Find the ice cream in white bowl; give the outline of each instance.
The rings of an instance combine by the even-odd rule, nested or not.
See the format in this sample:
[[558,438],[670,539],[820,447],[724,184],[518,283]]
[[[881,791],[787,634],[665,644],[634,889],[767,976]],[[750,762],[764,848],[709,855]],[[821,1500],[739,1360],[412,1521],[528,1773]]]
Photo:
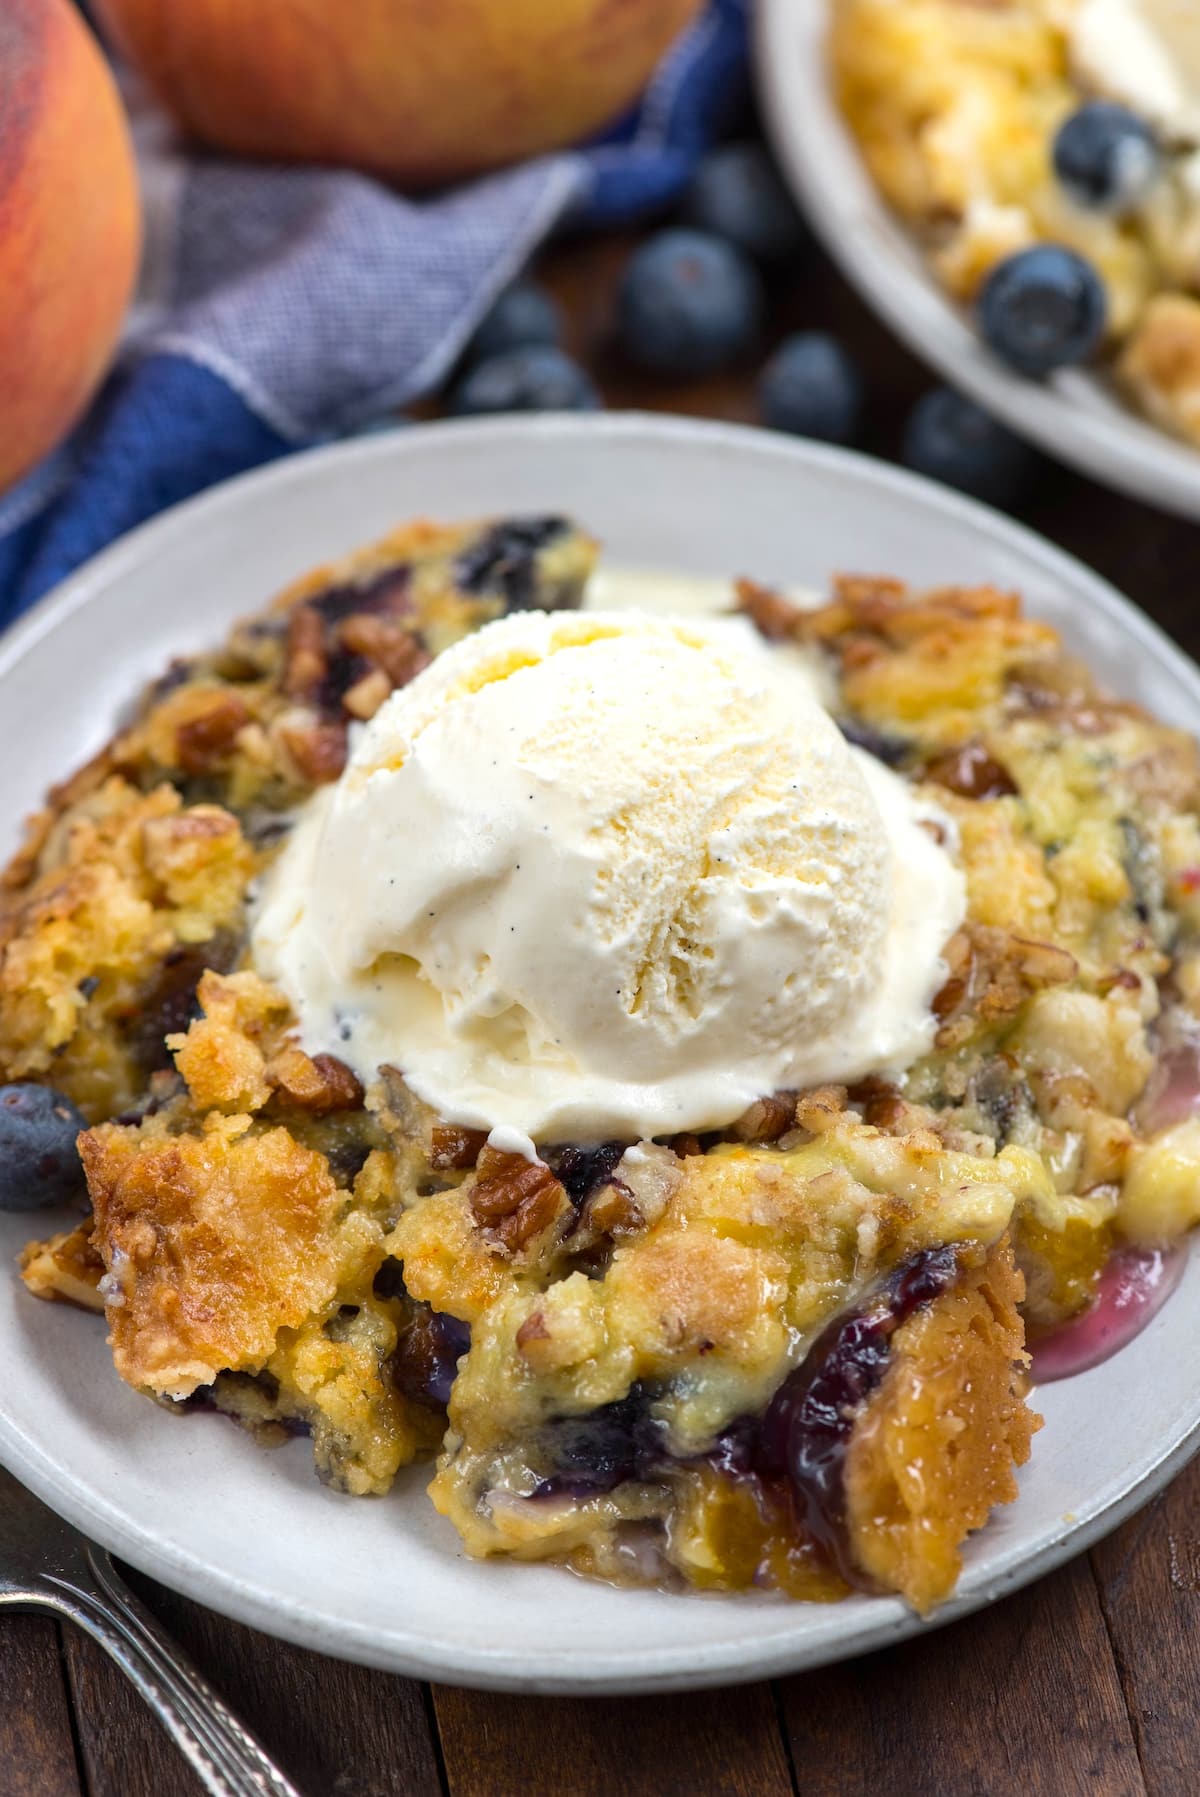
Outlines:
[[284,988],[296,1008],[305,1048],[338,1053],[368,1083],[383,1063],[399,1068],[415,1092],[453,1123],[518,1130],[539,1142],[628,1138],[725,1126],[765,1092],[901,1069],[932,1043],[931,999],[944,974],[940,951],[964,915],[964,882],[944,844],[946,821],[904,782],[844,740],[799,659],[761,643],[747,623],[615,613],[520,613],[483,628],[394,695],[364,730],[340,782],[316,796],[269,877],[254,934],[255,963]]

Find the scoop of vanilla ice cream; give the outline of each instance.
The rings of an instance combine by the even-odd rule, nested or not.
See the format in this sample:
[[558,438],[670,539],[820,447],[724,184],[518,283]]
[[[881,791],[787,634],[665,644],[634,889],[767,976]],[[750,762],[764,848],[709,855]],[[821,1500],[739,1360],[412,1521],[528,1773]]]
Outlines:
[[478,1127],[511,1126],[542,1142],[643,1136],[725,1125],[764,1092],[903,1067],[930,1044],[941,948],[964,914],[963,878],[921,821],[928,811],[898,778],[844,742],[798,659],[768,648],[745,623],[618,614],[519,614],[487,626],[442,656],[385,704],[363,733],[341,781],[313,799],[271,874],[254,931],[255,961],[293,1000],[306,1048],[336,1052],[367,1082],[388,1062],[446,1119]]

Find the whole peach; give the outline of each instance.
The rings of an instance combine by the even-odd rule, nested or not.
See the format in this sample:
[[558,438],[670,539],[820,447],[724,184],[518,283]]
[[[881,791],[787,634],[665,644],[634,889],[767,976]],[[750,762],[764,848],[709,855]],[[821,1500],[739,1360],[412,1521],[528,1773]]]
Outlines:
[[698,9],[700,0],[101,0],[101,12],[121,47],[193,135],[238,154],[339,163],[372,172],[412,188],[437,185],[568,144],[611,119],[635,97],[668,45]]
[[111,360],[136,275],[140,246],[140,206],[131,142],[115,83],[97,45],[71,0],[2,0],[0,7],[0,421],[0,491],[20,477],[56,444],[79,417]]

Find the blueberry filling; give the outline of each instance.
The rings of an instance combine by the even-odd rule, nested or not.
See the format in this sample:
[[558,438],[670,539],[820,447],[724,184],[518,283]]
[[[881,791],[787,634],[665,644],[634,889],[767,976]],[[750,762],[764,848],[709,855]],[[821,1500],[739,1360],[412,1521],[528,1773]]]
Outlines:
[[862,749],[884,765],[893,768],[901,766],[910,755],[912,746],[906,739],[880,731],[862,721],[846,718],[836,720],[843,737],[852,746]]
[[952,1244],[924,1250],[903,1263],[859,1309],[835,1319],[818,1337],[801,1364],[783,1381],[756,1430],[734,1434],[728,1446],[718,1449],[718,1462],[726,1471],[788,1481],[801,1527],[825,1549],[849,1583],[862,1582],[850,1560],[845,1524],[844,1465],[858,1407],[879,1387],[890,1363],[892,1335],[917,1310],[951,1289],[959,1277],[961,1246]]
[[[783,1381],[763,1416],[736,1418],[703,1458],[725,1476],[739,1482],[749,1481],[785,1494],[798,1523],[851,1584],[863,1582],[851,1560],[845,1522],[844,1463],[858,1408],[879,1386],[889,1366],[893,1333],[919,1309],[952,1288],[960,1276],[961,1244],[924,1249],[897,1268],[856,1310],[836,1318],[814,1342],[803,1362]],[[585,1499],[611,1491],[627,1481],[655,1481],[680,1463],[669,1453],[664,1424],[650,1414],[655,1389],[638,1382],[623,1399],[581,1416],[553,1418],[543,1431],[540,1446],[555,1471],[538,1482],[531,1497]]]
[[400,1337],[390,1361],[390,1372],[393,1383],[404,1396],[428,1409],[443,1410],[447,1407],[460,1360],[470,1347],[470,1326],[451,1316],[434,1311],[426,1305],[417,1305],[411,1321]]
[[665,1448],[664,1427],[648,1411],[655,1393],[640,1381],[621,1399],[580,1416],[553,1418],[543,1429],[540,1446],[557,1471],[540,1481],[531,1495],[535,1498],[568,1497],[582,1500],[610,1492],[627,1481],[646,1481],[658,1478],[671,1459]]
[[316,693],[316,702],[322,713],[335,717],[342,716],[342,702],[345,696],[370,670],[371,664],[365,657],[345,649],[339,649],[329,655],[325,673]]
[[164,1040],[168,1035],[185,1031],[201,1013],[195,990],[206,969],[225,974],[234,966],[240,948],[233,934],[222,933],[195,947],[176,947],[166,955],[156,976],[143,991],[126,1032],[130,1050],[142,1071],[148,1075],[173,1068],[173,1060]]
[[455,565],[455,578],[462,591],[473,594],[499,593],[509,611],[534,609],[538,602],[536,566],[538,552],[566,532],[568,527],[564,518],[546,517],[505,520],[493,526],[462,552]]
[[335,624],[350,616],[362,614],[400,616],[411,610],[410,588],[411,570],[408,564],[402,563],[386,569],[366,580],[331,586],[306,602],[316,610],[327,624]]
[[547,1151],[546,1158],[574,1206],[581,1207],[594,1190],[608,1182],[625,1151],[625,1143],[612,1141],[588,1148],[573,1146]]

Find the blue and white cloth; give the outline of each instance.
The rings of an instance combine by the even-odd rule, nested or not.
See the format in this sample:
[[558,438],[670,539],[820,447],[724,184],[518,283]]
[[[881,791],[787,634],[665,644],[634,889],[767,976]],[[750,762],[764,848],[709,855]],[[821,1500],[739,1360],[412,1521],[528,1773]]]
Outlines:
[[616,224],[650,212],[676,197],[744,81],[748,0],[713,0],[664,60],[635,110],[618,126],[571,152],[551,155],[424,200],[405,199],[375,180],[343,171],[239,162],[183,152],[160,113],[139,100],[131,103],[147,224],[143,276],[118,363],[88,417],[65,445],[0,501],[0,628],[101,547],[155,512],[221,479],[305,446],[359,429],[441,384],[492,302],[555,227]]

